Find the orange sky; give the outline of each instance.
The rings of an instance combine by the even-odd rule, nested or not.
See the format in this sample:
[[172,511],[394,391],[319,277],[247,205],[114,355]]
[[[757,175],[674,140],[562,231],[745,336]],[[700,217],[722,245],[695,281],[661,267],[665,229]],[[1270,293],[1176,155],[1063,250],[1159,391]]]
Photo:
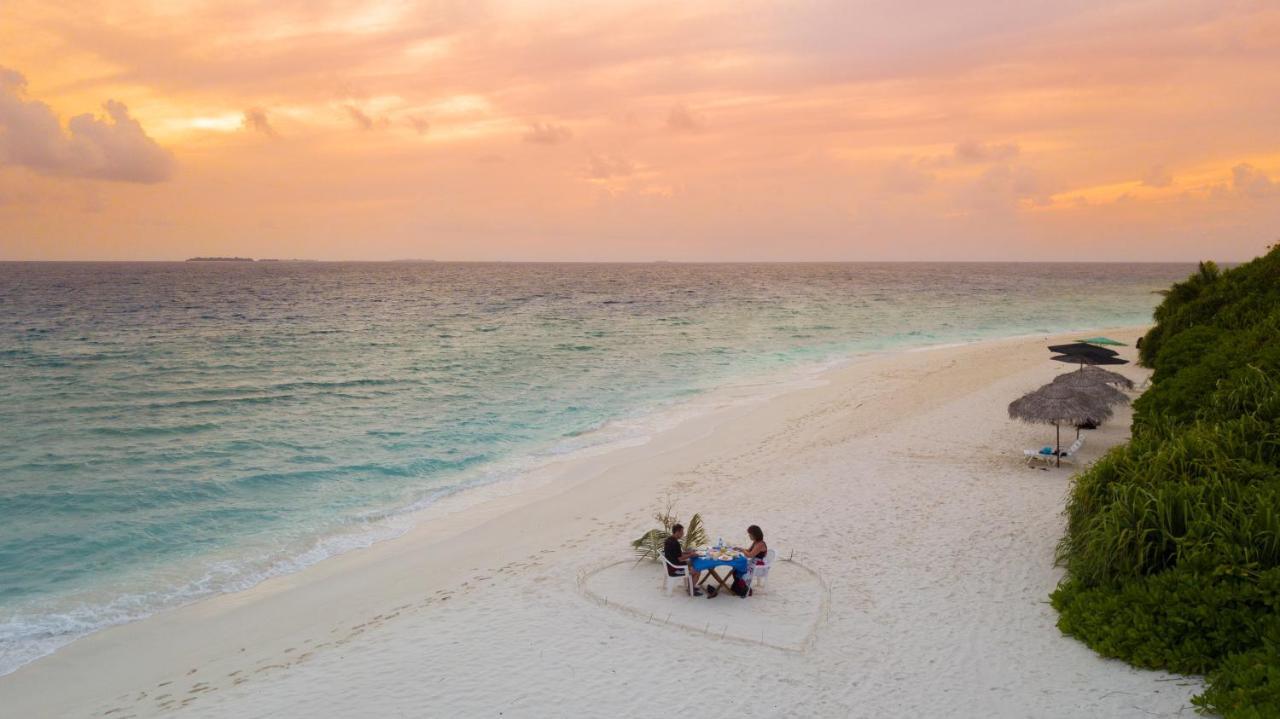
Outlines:
[[175,259],[204,254],[337,259],[684,260],[966,259],[970,260],[1246,260],[1280,238],[1280,4],[1265,1],[1067,2],[973,0],[969,2],[422,2],[280,0],[272,3],[103,0],[86,5],[8,0],[0,8],[0,259]]

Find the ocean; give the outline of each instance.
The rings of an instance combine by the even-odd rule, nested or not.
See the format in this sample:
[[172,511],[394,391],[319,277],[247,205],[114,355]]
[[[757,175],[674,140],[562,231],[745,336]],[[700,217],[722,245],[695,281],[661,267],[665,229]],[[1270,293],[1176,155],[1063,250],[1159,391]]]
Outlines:
[[551,458],[642,437],[688,400],[717,387],[805,371],[864,354],[999,337],[1147,323],[1163,289],[1195,268],[1185,264],[955,264],[901,263],[757,264],[225,263],[0,263],[0,675],[89,632],[217,593],[232,591],[407,530],[417,509],[464,487],[511,478]]

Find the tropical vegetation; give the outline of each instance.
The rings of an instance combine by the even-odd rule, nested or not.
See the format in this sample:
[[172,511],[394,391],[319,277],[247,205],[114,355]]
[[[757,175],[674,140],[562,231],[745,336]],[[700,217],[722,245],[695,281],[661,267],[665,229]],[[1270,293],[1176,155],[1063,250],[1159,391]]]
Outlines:
[[[671,535],[673,526],[680,522],[676,516],[674,500],[668,499],[663,509],[656,512],[653,518],[660,524],[632,542],[639,561],[649,559],[656,561],[663,551],[665,540]],[[683,543],[684,547],[701,547],[709,543],[700,514],[695,513],[686,525]]]
[[1205,262],[1194,275],[1170,288],[1155,313],[1155,324],[1141,342],[1140,361],[1153,370],[1151,388],[1135,401],[1131,438],[1075,477],[1066,510],[1068,529],[1057,553],[1067,575],[1052,597],[1062,631],[1081,640],[1100,653],[1144,667],[1207,675],[1207,689],[1193,700],[1202,711],[1240,719],[1280,717],[1280,247],[1250,262],[1227,270]]

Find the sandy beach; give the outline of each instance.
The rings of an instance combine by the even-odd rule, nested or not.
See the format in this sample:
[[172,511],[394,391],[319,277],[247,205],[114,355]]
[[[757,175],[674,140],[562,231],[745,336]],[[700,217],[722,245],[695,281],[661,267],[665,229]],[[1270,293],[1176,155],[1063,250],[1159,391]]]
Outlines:
[[[1132,344],[1144,328],[1128,327],[1002,340],[866,357],[787,382],[735,387],[697,399],[701,410],[680,415],[648,441],[567,458],[517,480],[464,492],[426,509],[410,533],[259,585],[96,633],[0,679],[0,705],[10,717],[193,717],[644,716],[677,711],[754,716],[1113,717],[1186,715],[1199,680],[1137,669],[1101,657],[1058,631],[1047,598],[1061,574],[1052,564],[1071,468],[1030,469],[1021,454],[1052,439],[1053,427],[1016,424],[1005,415],[1009,401],[1071,368],[1047,360],[1046,343],[1101,333]],[[657,564],[631,562],[629,542],[649,528],[668,496],[682,517],[701,512],[710,535],[743,544],[747,524],[759,524],[782,559],[766,591],[749,599],[664,596]],[[1128,435],[1129,411],[1123,408],[1110,423],[1089,434],[1080,461],[1088,462]],[[1119,371],[1140,382],[1146,371],[1129,364]]]

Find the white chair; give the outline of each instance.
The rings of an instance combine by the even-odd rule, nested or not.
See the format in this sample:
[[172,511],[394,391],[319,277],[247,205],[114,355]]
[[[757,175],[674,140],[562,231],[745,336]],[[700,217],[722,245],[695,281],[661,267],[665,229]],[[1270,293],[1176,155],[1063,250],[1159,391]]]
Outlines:
[[758,563],[754,560],[748,560],[748,567],[749,571],[746,580],[750,586],[750,590],[753,594],[764,585],[767,580],[771,568],[776,557],[776,550],[772,549],[768,549],[762,563]]
[[1028,449],[1023,451],[1027,466],[1031,466],[1038,461],[1045,461],[1053,459],[1055,455],[1052,453],[1045,453],[1039,450],[1032,449]]
[[682,584],[686,586],[688,593],[692,596],[694,587],[692,577],[688,570],[687,566],[676,565],[667,560],[664,555],[658,554],[663,566],[664,591],[669,595],[672,593],[673,587]]
[[[1028,466],[1031,466],[1034,462],[1039,461],[1046,463],[1056,463],[1059,458],[1054,452],[1044,453],[1039,450],[1024,450],[1024,455]],[[1083,446],[1085,440],[1083,435],[1074,441],[1068,448],[1061,453],[1060,459],[1074,464],[1074,456]]]

